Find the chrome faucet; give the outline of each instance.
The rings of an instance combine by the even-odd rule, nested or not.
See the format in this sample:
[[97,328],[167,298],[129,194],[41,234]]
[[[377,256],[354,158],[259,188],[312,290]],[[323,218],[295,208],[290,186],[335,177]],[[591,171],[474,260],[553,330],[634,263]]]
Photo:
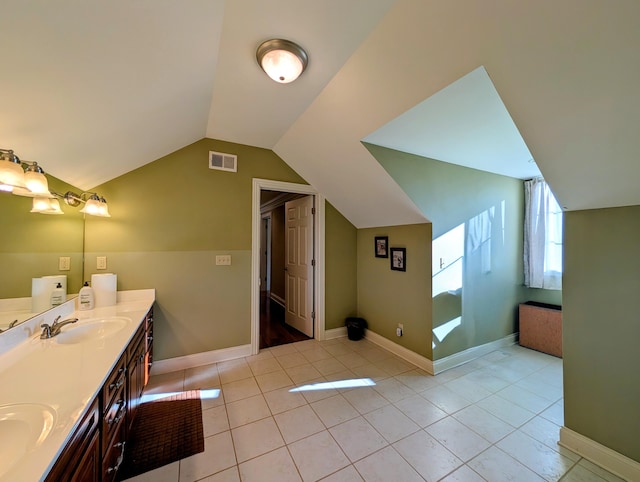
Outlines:
[[8,330],[9,329],[14,327],[18,323],[18,319],[17,319],[8,324],[8,328],[4,330],[0,329],[0,333],[1,333]]
[[41,339],[48,339],[53,337],[59,334],[62,327],[68,324],[75,323],[79,320],[76,318],[70,318],[59,322],[61,316],[57,316],[51,325],[45,323],[40,326],[43,328],[42,334],[40,336]]

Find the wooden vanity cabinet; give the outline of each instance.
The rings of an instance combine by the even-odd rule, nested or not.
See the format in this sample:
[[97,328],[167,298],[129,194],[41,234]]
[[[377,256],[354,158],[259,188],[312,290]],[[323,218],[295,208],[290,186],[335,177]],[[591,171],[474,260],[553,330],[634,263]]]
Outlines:
[[127,428],[128,433],[131,429],[140,401],[145,384],[145,352],[146,320],[140,327],[133,339],[128,348],[128,382],[127,389],[128,393]]
[[102,478],[104,482],[113,480],[124,458],[124,450],[126,439],[126,419],[128,402],[127,397],[127,350],[125,350],[103,386],[101,407],[102,417]]
[[98,396],[93,402],[74,433],[46,478],[46,482],[70,481],[75,482],[110,482],[116,480],[118,470],[124,458],[127,440],[145,386],[148,380],[152,354],[152,345],[153,313],[151,309],[107,378]]
[[[92,482],[99,481],[101,472],[100,433],[99,427],[100,421],[99,403],[97,397],[92,403],[90,408],[83,418],[80,424],[71,437],[64,450],[45,479],[48,482],[70,481],[75,482]],[[76,454],[82,454],[79,461]]]

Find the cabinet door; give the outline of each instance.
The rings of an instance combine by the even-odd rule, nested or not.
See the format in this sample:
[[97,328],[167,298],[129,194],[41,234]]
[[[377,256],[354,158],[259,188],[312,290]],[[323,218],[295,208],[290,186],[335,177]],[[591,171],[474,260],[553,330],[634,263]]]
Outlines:
[[96,431],[93,436],[90,443],[82,457],[80,463],[70,481],[73,482],[95,482],[100,480],[101,464],[101,458],[99,442],[99,433]]
[[73,481],[99,481],[100,469],[99,432],[98,428],[100,419],[97,397],[92,404],[53,467],[46,478],[46,482]]

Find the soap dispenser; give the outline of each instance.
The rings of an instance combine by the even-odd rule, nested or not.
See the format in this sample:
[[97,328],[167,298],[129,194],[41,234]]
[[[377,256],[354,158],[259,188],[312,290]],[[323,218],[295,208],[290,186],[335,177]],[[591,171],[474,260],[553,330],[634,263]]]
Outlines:
[[51,307],[55,307],[61,304],[66,301],[66,293],[62,286],[58,281],[56,288],[52,290],[50,301],[51,303]]
[[83,286],[79,292],[79,310],[90,310],[94,308],[94,301],[95,303],[94,293],[93,289],[90,287],[87,281],[85,281]]

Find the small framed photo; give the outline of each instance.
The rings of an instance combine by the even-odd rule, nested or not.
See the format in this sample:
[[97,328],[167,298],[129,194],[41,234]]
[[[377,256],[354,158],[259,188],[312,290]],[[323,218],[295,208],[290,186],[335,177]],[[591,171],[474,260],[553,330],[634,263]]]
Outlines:
[[406,248],[398,248],[392,247],[390,249],[391,259],[390,264],[391,262],[391,270],[402,271],[406,271]]
[[375,257],[380,258],[389,258],[388,243],[388,236],[377,236],[373,239],[375,239]]

